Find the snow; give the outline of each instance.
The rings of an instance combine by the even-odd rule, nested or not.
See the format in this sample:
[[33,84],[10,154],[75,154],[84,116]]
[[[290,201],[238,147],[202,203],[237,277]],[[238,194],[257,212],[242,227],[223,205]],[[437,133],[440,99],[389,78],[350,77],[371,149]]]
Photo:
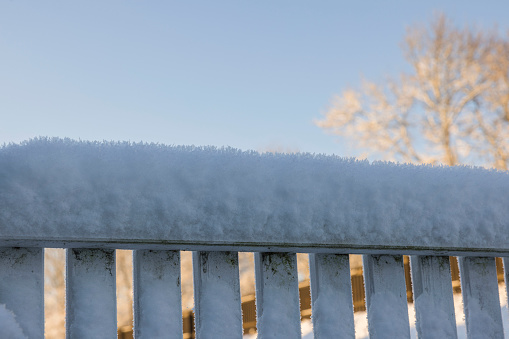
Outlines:
[[335,301],[338,299],[344,301],[351,301],[351,295],[347,295],[344,293],[330,293],[330,291],[323,291],[315,302],[315,306],[319,312],[316,312],[315,317],[320,318],[322,325],[319,334],[320,338],[330,338],[333,334],[341,338],[350,338],[352,333],[354,333],[352,323],[348,321],[352,316],[348,314],[344,314],[344,309],[340,303],[335,302],[329,306],[330,301]]
[[0,304],[0,337],[3,338],[19,339],[24,338],[28,338],[24,335],[20,326],[16,320],[16,318],[12,311],[8,310],[4,304]]
[[509,194],[509,176],[508,172],[466,167],[439,167],[364,161],[316,154],[265,154],[228,148],[134,144],[127,142],[93,142],[40,138],[17,144],[6,145],[0,149],[0,206],[0,239],[89,239],[110,241],[199,242],[210,244],[295,244],[315,246],[409,246],[461,248],[506,249],[509,241]]
[[368,323],[370,328],[371,336],[375,338],[403,338],[408,337],[409,329],[409,324],[408,319],[406,316],[406,310],[403,310],[405,316],[398,316],[400,309],[395,310],[396,307],[399,306],[401,298],[391,293],[377,293],[372,296],[370,309],[372,312],[368,312]]
[[453,326],[454,322],[448,320],[452,315],[437,306],[433,299],[432,293],[423,293],[417,298],[420,300],[416,300],[416,303],[420,304],[423,309],[428,310],[432,310],[432,312],[427,312],[425,317],[421,320],[420,326],[426,333],[426,338],[453,338],[457,336]]

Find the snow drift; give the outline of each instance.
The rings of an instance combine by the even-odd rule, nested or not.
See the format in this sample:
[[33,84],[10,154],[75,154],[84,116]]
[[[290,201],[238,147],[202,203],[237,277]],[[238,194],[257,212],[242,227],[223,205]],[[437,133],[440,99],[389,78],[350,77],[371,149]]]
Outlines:
[[509,176],[507,172],[468,167],[439,167],[364,161],[316,154],[265,154],[228,148],[134,144],[126,142],[92,142],[42,138],[4,146],[0,150],[0,239],[62,240],[85,239],[130,243],[146,241],[163,244],[194,243],[246,246],[261,244],[284,247],[299,244],[310,247],[333,248],[349,247],[386,249],[407,247],[439,250],[443,248],[476,248],[480,250],[506,251],[509,247]]

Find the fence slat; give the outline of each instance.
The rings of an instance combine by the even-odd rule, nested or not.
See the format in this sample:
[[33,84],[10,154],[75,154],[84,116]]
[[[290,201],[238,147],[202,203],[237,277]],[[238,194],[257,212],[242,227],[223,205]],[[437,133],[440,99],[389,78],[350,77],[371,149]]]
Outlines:
[[467,338],[504,338],[496,270],[495,257],[459,257],[459,265],[465,317],[467,333]]
[[355,338],[355,331],[353,311],[352,291],[350,273],[349,256],[336,254],[309,254],[312,312],[313,330],[315,338]]
[[255,256],[256,303],[257,313],[257,327],[259,339],[268,338],[301,338],[300,317],[300,308],[298,286],[298,279],[296,254],[292,253],[279,253],[257,252]]
[[133,275],[134,297],[134,333],[136,338],[141,339],[160,338],[164,337],[179,338],[183,337],[180,273],[180,251],[152,250],[134,250],[133,255]]
[[194,301],[195,321],[196,334],[197,338],[241,338],[243,333],[240,289],[238,261],[238,252],[193,252]]
[[67,249],[66,254],[66,338],[115,338],[117,334],[116,293],[116,284],[115,251],[99,249]]
[[457,334],[451,278],[450,264],[448,256],[410,256],[413,293],[416,315],[416,327],[419,339],[452,338],[457,338]]
[[0,248],[0,304],[5,304],[6,309],[10,311],[15,315],[15,319],[23,332],[29,338],[44,338],[44,250],[41,248]]
[[366,305],[368,316],[368,327],[370,338],[374,339],[383,338],[410,338],[410,333],[408,312],[405,279],[403,257],[400,255],[363,255],[363,263],[366,301]]

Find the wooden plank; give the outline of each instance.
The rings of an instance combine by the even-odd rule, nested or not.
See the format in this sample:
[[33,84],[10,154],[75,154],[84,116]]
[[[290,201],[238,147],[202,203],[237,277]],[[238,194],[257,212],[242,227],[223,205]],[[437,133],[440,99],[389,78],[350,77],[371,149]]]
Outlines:
[[[481,247],[475,244],[465,244],[465,246],[431,244],[423,245],[412,243],[406,245],[402,243],[395,245],[370,242],[363,242],[361,238],[357,241],[329,243],[325,242],[297,241],[272,242],[262,237],[251,237],[252,241],[245,241],[241,239],[213,240],[204,240],[196,238],[190,239],[166,239],[141,237],[119,238],[114,234],[117,230],[113,230],[110,238],[88,237],[86,235],[82,238],[72,236],[59,238],[40,236],[36,237],[0,236],[0,247],[33,247],[56,248],[90,248],[135,250],[140,249],[165,250],[180,250],[184,247],[186,251],[233,251],[242,252],[325,253],[334,254],[338,253],[361,254],[377,254],[396,253],[406,255],[439,255],[462,256],[490,256],[503,257],[509,255],[509,247]],[[395,234],[394,239],[399,237]]]
[[259,339],[270,338],[301,338],[300,315],[300,310],[298,288],[298,279],[296,253],[277,253],[257,252],[255,256],[256,301],[257,315],[257,327]]
[[41,248],[0,248],[0,304],[4,304],[6,309],[14,313],[16,321],[25,335],[29,338],[44,338],[44,250]]
[[504,338],[498,287],[497,275],[495,261],[495,257],[460,257],[459,262],[460,274],[467,333],[467,338]]
[[350,273],[349,256],[336,254],[309,254],[310,276],[312,308],[312,315],[314,338],[355,338],[355,331],[353,311],[352,291]]
[[197,338],[241,338],[243,333],[238,261],[238,252],[193,252],[193,266],[195,314],[195,324]]
[[133,254],[133,275],[134,297],[134,334],[136,338],[141,339],[160,338],[164,337],[177,338],[183,337],[180,271],[180,251],[135,250]]
[[414,303],[416,314],[416,327],[419,339],[453,338],[457,338],[457,334],[451,278],[450,264],[448,256],[410,256]]
[[403,258],[401,255],[363,255],[363,262],[366,302],[368,317],[368,327],[370,338],[374,339],[383,338],[410,338],[410,332],[404,271]]
[[116,291],[116,285],[115,250],[89,249],[67,249],[66,256],[66,338],[115,338],[117,334]]

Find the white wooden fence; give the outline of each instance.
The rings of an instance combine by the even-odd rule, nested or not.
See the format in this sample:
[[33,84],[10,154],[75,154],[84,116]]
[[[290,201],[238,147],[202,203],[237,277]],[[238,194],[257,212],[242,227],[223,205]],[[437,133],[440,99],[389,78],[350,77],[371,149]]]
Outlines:
[[[115,338],[117,329],[114,251],[99,243],[103,248],[67,248],[66,278],[66,332],[68,338]],[[138,244],[134,253],[134,332],[136,338],[182,338],[182,325],[179,250],[151,249],[149,245]],[[195,297],[196,333],[198,338],[242,338],[242,321],[237,252],[230,251],[196,251],[193,256]],[[298,286],[295,254],[288,252],[257,252],[255,257],[256,273],[257,315],[259,338],[300,338],[300,320]],[[312,253],[310,257],[313,326],[315,338],[354,338],[354,325],[348,254]],[[408,338],[410,334],[402,256],[391,254],[366,254],[364,258],[365,286],[370,338]],[[43,248],[13,248],[3,247],[0,252],[0,302],[13,312],[28,338],[44,338],[43,265]],[[418,332],[420,338],[457,338],[449,262],[448,256],[434,255],[412,255],[411,260],[412,276]],[[460,258],[460,266],[468,338],[504,338],[494,257],[465,256]]]
[[448,255],[459,257],[468,338],[504,338],[494,256],[509,257],[509,176],[504,173],[463,168],[452,169],[359,163],[334,158],[306,156],[264,156],[226,151],[164,149],[126,145],[103,145],[44,140],[0,151],[0,303],[13,312],[28,338],[44,337],[43,252],[47,247],[66,248],[66,330],[68,338],[112,338],[116,337],[115,249],[134,249],[134,331],[136,338],[182,337],[180,274],[180,250],[193,250],[196,327],[197,338],[239,338],[243,335],[238,266],[238,251],[255,252],[257,319],[259,338],[300,338],[300,321],[296,253],[310,253],[312,315],[315,338],[354,338],[353,308],[348,254],[363,254],[367,313],[370,338],[406,338],[410,336],[402,254],[410,255],[418,333],[420,338],[456,338],[456,329]]

